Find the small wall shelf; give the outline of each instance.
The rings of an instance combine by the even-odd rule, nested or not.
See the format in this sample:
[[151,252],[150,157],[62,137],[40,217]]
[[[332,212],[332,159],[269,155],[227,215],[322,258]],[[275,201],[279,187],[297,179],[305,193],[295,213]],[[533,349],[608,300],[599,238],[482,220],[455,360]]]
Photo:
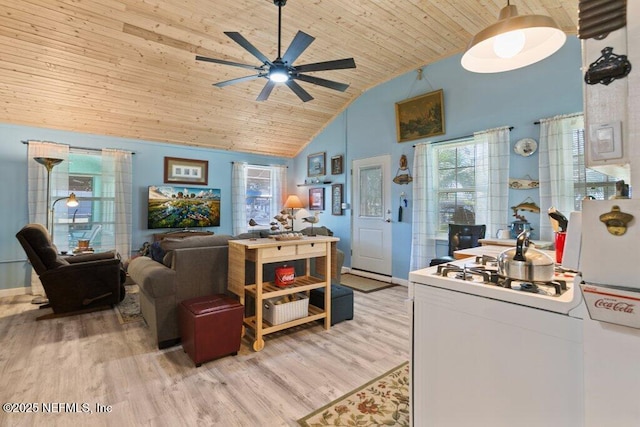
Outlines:
[[332,183],[331,181],[324,181],[316,183],[311,183],[297,184],[298,187],[306,187],[313,186],[328,185]]

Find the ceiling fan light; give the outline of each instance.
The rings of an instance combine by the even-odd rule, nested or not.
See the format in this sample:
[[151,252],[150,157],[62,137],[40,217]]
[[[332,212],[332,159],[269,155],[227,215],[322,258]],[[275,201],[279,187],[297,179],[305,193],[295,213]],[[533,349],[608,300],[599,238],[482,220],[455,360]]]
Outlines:
[[269,73],[269,80],[270,80],[277,83],[281,83],[285,82],[289,80],[289,75],[286,69],[282,68],[274,68],[276,69],[271,69]]
[[[513,70],[527,66],[539,61],[553,54],[563,46],[566,40],[566,35],[557,25],[551,17],[540,15],[532,15],[518,16],[516,6],[510,4],[501,10],[498,21],[481,31],[472,38],[461,60],[461,65],[469,71],[481,73],[493,73]],[[495,49],[503,42],[497,42],[496,38],[520,31],[524,40],[520,51],[511,56],[508,55],[517,50],[517,43],[510,49],[500,53],[504,56],[499,56]]]

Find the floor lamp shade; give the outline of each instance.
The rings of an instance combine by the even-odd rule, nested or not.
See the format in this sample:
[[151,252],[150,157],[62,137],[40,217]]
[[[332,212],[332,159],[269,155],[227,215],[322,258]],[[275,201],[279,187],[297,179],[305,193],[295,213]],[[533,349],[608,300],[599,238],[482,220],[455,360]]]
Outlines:
[[563,46],[566,40],[566,35],[557,25],[551,17],[542,15],[527,15],[519,16],[515,5],[508,5],[501,10],[497,22],[489,26],[478,33],[472,38],[461,60],[461,66],[470,71],[480,73],[494,73],[513,70],[527,66],[539,61],[553,54]]

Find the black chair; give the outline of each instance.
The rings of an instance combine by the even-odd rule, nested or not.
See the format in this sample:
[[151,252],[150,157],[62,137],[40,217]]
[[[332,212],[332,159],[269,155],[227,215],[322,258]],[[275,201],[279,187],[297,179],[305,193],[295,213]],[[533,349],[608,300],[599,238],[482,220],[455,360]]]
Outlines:
[[42,284],[49,302],[48,306],[53,309],[53,314],[40,316],[37,320],[103,309],[118,303],[124,298],[125,292],[123,284],[126,277],[120,258],[115,251],[66,257],[61,257],[52,241],[46,228],[40,224],[28,224],[15,235],[25,251],[32,266],[38,275]]
[[448,254],[449,255],[432,259],[429,266],[433,266],[454,261],[453,253],[458,250],[471,248],[480,246],[479,239],[483,239],[485,237],[486,229],[486,225],[473,225],[449,224],[448,241],[449,239]]

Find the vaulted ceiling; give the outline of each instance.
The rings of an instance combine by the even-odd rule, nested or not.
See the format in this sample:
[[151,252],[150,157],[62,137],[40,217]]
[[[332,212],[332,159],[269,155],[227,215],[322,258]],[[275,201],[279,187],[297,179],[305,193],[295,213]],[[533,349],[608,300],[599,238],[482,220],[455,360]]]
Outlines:
[[[463,51],[470,37],[494,21],[507,0],[289,0],[282,10],[282,45],[284,51],[299,29],[317,38],[295,62],[302,64],[353,57],[358,68],[308,73],[315,76],[350,84],[345,93],[303,82],[299,83],[315,98],[305,104],[286,86],[275,88],[267,102],[255,101],[267,80],[259,79],[219,88],[212,83],[253,74],[251,70],[194,60],[197,54],[236,62],[259,65],[259,61],[223,33],[236,30],[271,60],[277,57],[278,8],[269,0],[0,0],[0,122],[254,153],[293,157],[363,91],[407,72]],[[576,32],[578,0],[513,0],[520,14],[549,14],[569,35]]]

